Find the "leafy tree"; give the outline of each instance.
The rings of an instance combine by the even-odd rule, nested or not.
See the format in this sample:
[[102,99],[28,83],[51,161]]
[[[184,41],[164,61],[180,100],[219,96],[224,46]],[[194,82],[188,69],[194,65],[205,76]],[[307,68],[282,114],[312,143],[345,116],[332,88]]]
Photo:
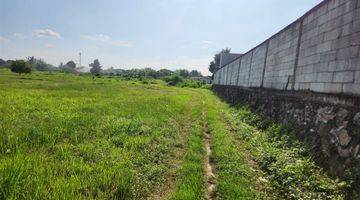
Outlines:
[[30,66],[34,67],[32,66],[35,64],[36,60],[34,56],[30,56],[26,58],[27,62],[31,65]]
[[189,76],[189,71],[185,69],[179,69],[181,70],[176,70],[175,73],[184,78],[190,77]]
[[6,62],[6,66],[7,68],[11,68],[11,65],[14,60],[7,60]]
[[70,61],[66,63],[66,66],[71,69],[75,70],[76,67],[76,63],[74,61]]
[[217,64],[216,66],[215,61],[211,61],[209,66],[209,70],[211,73],[215,73],[215,72],[217,69]]
[[0,58],[0,67],[3,66],[5,66],[7,64],[6,61]]
[[191,72],[190,70],[189,76],[192,77],[202,77],[202,76],[201,72],[200,72],[196,70],[192,70]]
[[145,77],[147,77],[158,78],[158,74],[156,70],[149,68],[145,68],[144,71]]
[[170,70],[166,69],[161,69],[159,70],[158,71],[158,76],[161,77],[169,76],[173,74],[174,73]]
[[61,62],[59,66],[60,71],[67,73],[72,73],[76,72],[75,67],[76,69],[76,65],[75,62],[71,61],[70,61],[65,64],[65,65]]
[[11,71],[17,73],[21,74],[22,73],[31,73],[31,68],[30,64],[29,64],[23,60],[16,60],[18,61],[13,61],[11,64]]
[[46,71],[50,70],[51,66],[45,62],[45,61],[41,59],[37,59],[33,56],[30,56],[26,58],[27,62],[31,67],[33,69],[40,71]]
[[60,62],[59,67],[61,70],[64,66],[63,62]]
[[50,69],[50,65],[43,61],[44,60],[38,59],[40,60],[36,60],[36,61],[33,66],[34,66],[36,70],[41,71],[46,71]]
[[93,63],[89,64],[90,68],[91,66],[90,72],[94,75],[99,76],[101,72],[101,67],[103,66],[101,66],[99,61],[97,60],[99,59],[95,59]]

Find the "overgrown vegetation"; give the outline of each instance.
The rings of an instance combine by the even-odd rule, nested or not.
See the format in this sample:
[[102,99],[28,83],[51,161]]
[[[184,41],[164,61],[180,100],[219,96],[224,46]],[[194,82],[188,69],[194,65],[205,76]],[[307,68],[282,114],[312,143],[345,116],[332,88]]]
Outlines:
[[262,170],[267,173],[270,185],[277,191],[278,198],[291,199],[344,199],[347,183],[329,178],[323,170],[316,166],[306,145],[300,143],[295,137],[290,127],[277,125],[263,119],[255,114],[246,106],[238,106],[237,108],[233,108],[230,114],[225,117],[235,128],[239,138],[250,149],[253,156]]
[[205,81],[194,80],[186,78],[182,78],[182,77],[175,74],[164,78],[164,81],[168,84],[166,85],[182,87],[195,88],[206,88],[206,84],[207,85]]
[[[209,132],[212,152],[210,158],[215,176],[215,195],[217,199],[344,199],[344,194],[350,183],[356,183],[356,177],[349,183],[332,180],[319,168],[315,165],[305,145],[298,142],[287,127],[277,125],[263,119],[252,113],[248,107],[240,106],[234,109],[222,102],[208,90],[181,88],[187,80],[173,75],[168,81],[174,81],[178,87],[169,87],[165,81],[147,78],[126,78],[110,76],[95,77],[85,74],[78,75],[61,73],[35,72],[25,76],[21,76],[0,68],[0,199],[204,199],[206,188],[205,175],[204,122]],[[205,108],[206,114],[202,116],[202,100],[205,100]]]
[[194,108],[192,112],[192,117],[191,128],[192,126],[191,134],[187,141],[188,150],[185,154],[183,162],[179,171],[179,173],[175,191],[170,199],[177,200],[190,199],[197,200],[195,199],[201,200],[204,196],[204,170],[203,172],[204,148],[202,138],[202,134],[200,124],[200,118],[201,112],[200,99],[197,99],[197,104]]
[[231,134],[223,117],[222,112],[228,112],[229,108],[218,100],[215,96],[208,94],[206,103],[207,115],[207,121],[212,137],[212,141],[211,145],[213,150],[213,154],[211,159],[215,167],[215,171],[217,182],[216,197],[220,199],[259,199],[266,196],[266,193],[257,190],[257,183],[256,178],[259,178],[259,174],[254,171],[246,160],[246,152],[242,151],[237,144],[237,142]]
[[81,76],[57,73],[34,73],[25,77],[2,70],[0,76],[0,199],[50,199],[54,198],[67,199],[93,199],[143,199],[155,192],[168,189],[159,186],[166,185],[170,177],[175,177],[177,172],[173,170],[174,156],[178,150],[181,158],[182,148],[187,148],[182,137],[187,135],[181,127],[190,123],[194,119],[182,117],[191,111],[191,100],[198,95],[195,91],[173,87],[167,87],[160,84],[144,85],[139,82],[125,81],[118,79],[100,78],[94,79],[90,76]]

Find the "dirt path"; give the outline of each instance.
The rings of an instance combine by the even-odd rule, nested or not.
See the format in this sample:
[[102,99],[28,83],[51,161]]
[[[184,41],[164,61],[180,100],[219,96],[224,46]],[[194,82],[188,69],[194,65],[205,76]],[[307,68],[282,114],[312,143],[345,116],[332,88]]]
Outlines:
[[205,198],[208,200],[216,199],[214,190],[215,192],[216,183],[215,176],[213,172],[213,167],[210,160],[211,152],[211,135],[208,129],[206,121],[206,113],[205,102],[206,101],[202,100],[202,128],[204,136],[204,141],[206,154],[205,159],[205,173],[206,185]]

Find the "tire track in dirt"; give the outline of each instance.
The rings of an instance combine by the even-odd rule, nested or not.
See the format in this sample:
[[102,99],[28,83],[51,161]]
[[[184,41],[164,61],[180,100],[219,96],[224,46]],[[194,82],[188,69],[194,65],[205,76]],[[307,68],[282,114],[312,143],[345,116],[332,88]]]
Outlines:
[[202,129],[204,136],[204,142],[206,155],[205,156],[205,162],[204,160],[205,166],[205,178],[206,184],[205,199],[210,200],[216,199],[215,196],[216,181],[215,176],[213,171],[213,167],[210,159],[211,155],[211,135],[206,122],[206,113],[205,100],[202,100]]

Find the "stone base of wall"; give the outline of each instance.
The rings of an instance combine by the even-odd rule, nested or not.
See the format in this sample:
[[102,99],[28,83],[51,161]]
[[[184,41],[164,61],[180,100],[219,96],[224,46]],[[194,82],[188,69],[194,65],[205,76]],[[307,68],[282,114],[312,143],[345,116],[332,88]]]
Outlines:
[[255,112],[259,113],[263,116],[272,118],[276,122],[294,126],[297,135],[300,140],[305,140],[313,146],[314,155],[319,165],[327,169],[332,175],[343,177],[347,168],[360,164],[360,97],[350,96],[320,94],[304,91],[287,91],[273,90],[254,88],[244,88],[233,86],[213,85],[213,90],[222,98],[230,104],[236,104],[241,103],[248,104]]

